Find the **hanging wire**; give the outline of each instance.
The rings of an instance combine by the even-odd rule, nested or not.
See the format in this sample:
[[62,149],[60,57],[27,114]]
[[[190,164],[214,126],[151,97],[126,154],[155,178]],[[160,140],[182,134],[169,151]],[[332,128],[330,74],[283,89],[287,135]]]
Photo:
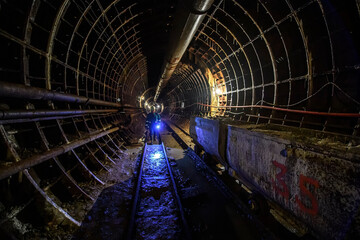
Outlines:
[[257,105],[260,103],[265,103],[271,106],[280,107],[292,107],[297,105],[303,102],[304,102],[318,94],[319,92],[327,86],[329,85],[333,85],[335,87],[340,91],[347,97],[355,103],[360,106],[360,102],[359,102],[353,98],[349,95],[337,85],[336,84],[332,82],[329,82],[325,84],[313,94],[295,103],[287,105],[278,105],[267,102],[263,100],[258,101],[255,105]]

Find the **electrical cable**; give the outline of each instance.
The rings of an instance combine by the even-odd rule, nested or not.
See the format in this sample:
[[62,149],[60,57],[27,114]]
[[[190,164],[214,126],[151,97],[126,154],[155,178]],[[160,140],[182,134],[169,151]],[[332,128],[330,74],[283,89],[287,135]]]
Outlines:
[[303,110],[287,109],[275,107],[266,106],[262,105],[254,105],[234,106],[216,106],[208,105],[200,103],[197,103],[198,105],[211,107],[218,108],[262,108],[266,109],[282,111],[289,112],[306,114],[311,115],[327,116],[340,117],[354,117],[358,118],[360,117],[360,113],[333,113],[323,112],[307,111]]

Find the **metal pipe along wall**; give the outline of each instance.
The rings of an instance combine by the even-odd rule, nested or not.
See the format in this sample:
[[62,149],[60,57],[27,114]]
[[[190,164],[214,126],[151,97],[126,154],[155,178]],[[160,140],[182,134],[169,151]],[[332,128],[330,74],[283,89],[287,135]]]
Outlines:
[[171,35],[170,40],[169,49],[162,67],[161,75],[156,91],[154,99],[155,103],[159,96],[161,91],[165,86],[173,73],[190,43],[195,33],[202,22],[207,12],[211,6],[214,0],[198,0],[191,4],[189,1],[180,1],[179,5],[186,5],[183,7],[179,7],[179,12],[175,19],[176,25]]

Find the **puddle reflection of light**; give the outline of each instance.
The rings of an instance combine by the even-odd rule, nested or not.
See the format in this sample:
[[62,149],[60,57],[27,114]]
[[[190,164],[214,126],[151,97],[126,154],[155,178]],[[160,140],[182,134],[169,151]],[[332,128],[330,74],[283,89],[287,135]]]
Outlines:
[[159,159],[161,156],[161,154],[159,153],[155,153],[154,156],[155,159]]

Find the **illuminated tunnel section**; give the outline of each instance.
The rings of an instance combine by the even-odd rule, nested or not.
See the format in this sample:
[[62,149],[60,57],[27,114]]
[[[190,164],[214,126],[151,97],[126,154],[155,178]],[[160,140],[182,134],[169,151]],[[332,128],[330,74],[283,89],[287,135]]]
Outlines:
[[[10,221],[0,221],[0,233],[13,228],[21,232],[26,223],[42,224],[51,212],[58,212],[67,220],[79,226],[81,217],[69,207],[81,199],[93,200],[91,189],[86,189],[85,184],[103,184],[102,173],[110,170],[115,158],[119,158],[127,145],[137,142],[144,130],[143,105],[152,101],[160,76],[161,65],[166,54],[170,34],[176,23],[174,19],[178,0],[66,0],[60,1],[38,0],[0,1],[0,210],[7,216],[17,216]],[[168,83],[161,92],[158,102],[164,105],[164,115],[179,122],[188,122],[191,115],[226,118],[251,123],[273,123],[333,132],[358,137],[360,102],[360,30],[360,5],[358,0],[341,1],[323,0],[215,0],[204,19]],[[38,201],[42,201],[53,210],[37,211]]]
[[[197,32],[184,58],[192,63],[193,68],[191,74],[182,69],[182,74],[188,76],[179,85],[175,80],[165,93],[172,101],[169,106],[176,104],[176,108],[181,108],[181,103],[185,102],[185,111],[215,116],[224,116],[244,121],[258,123],[273,123],[353,134],[358,122],[356,117],[310,115],[309,112],[339,113],[359,113],[359,107],[359,46],[354,45],[359,35],[356,29],[355,18],[359,23],[358,6],[353,2],[346,6],[337,4],[331,1],[287,1],[215,1],[207,16]],[[216,108],[193,103],[217,106],[228,106],[232,108]],[[353,9],[353,18],[349,11]],[[288,109],[301,111],[287,111]]]

